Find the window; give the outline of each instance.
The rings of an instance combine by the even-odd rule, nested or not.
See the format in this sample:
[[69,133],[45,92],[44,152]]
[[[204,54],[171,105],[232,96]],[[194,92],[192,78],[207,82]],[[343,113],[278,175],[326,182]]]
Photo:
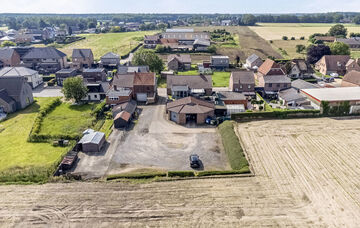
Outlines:
[[269,87],[272,87],[272,83],[269,83]]
[[281,84],[277,84],[277,87],[280,87]]
[[242,89],[243,87],[243,85],[240,85],[239,88]]
[[97,99],[99,97],[96,95],[94,95],[94,98]]
[[[109,100],[115,101],[120,99],[117,97],[109,97]],[[95,97],[96,99],[96,94]]]

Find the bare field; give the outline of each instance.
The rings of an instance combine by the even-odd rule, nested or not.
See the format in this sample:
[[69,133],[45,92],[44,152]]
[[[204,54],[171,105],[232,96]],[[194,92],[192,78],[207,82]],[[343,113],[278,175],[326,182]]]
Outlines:
[[[310,35],[316,33],[327,33],[334,24],[304,23],[258,23],[258,26],[251,26],[250,28],[260,36],[266,40],[281,40],[283,36],[294,37],[298,39],[303,35],[307,40]],[[345,24],[346,28],[347,28],[349,33],[351,32],[358,33],[360,32],[360,27],[353,24]]]
[[171,182],[158,182],[142,184],[119,183],[81,182],[66,184],[49,184],[38,186],[0,186],[0,225],[7,226],[27,227],[32,226],[109,227],[259,227],[359,227],[360,203],[359,179],[360,149],[360,120],[337,120],[325,119],[314,119],[263,121],[238,124],[238,132],[256,176],[247,178],[202,179]]
[[[301,45],[308,46],[307,41],[303,40],[286,40],[288,41],[280,40],[274,40],[272,44],[271,44],[274,49],[275,50],[276,50],[285,58],[292,58],[290,59],[299,58],[305,58],[306,56],[305,51],[301,53],[297,53],[296,50],[296,45]],[[280,48],[281,48],[286,51],[286,54],[281,52]]]

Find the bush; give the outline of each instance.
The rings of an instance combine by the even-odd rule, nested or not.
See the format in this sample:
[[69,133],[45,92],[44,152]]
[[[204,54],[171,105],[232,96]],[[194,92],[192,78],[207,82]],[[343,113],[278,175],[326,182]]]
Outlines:
[[269,41],[272,45],[273,41],[272,40]]
[[192,171],[169,171],[168,173],[168,177],[194,177],[195,175],[196,174]]
[[43,136],[37,135],[40,133],[42,122],[45,116],[53,110],[62,103],[60,99],[61,98],[57,98],[55,99],[49,103],[41,107],[38,113],[31,130],[29,136],[28,141],[31,142],[41,142],[45,141],[49,139],[48,136]]
[[288,40],[288,37],[287,36],[283,36],[282,39],[283,40]]
[[107,180],[125,179],[149,179],[157,177],[166,177],[167,173],[165,172],[155,172],[153,173],[145,173],[127,174],[119,174],[111,175],[107,176]]
[[295,40],[295,37],[291,37],[291,40]]
[[301,39],[299,40],[305,40],[305,37],[303,36],[299,38]]
[[105,114],[104,114],[106,110],[106,101],[105,99],[102,103],[98,104],[92,112],[91,114],[97,118],[95,119],[102,119],[100,118],[104,117]]
[[43,81],[44,82],[48,82],[53,79],[55,80],[55,76],[44,76],[42,77]]
[[245,167],[249,165],[242,148],[239,142],[239,140],[236,134],[235,135],[233,123],[234,122],[228,121],[227,120],[218,127],[222,140],[230,165],[233,170],[240,170]]
[[246,113],[248,112],[233,114],[231,115],[232,120],[236,120],[267,119],[280,119],[291,118],[312,117],[321,117],[320,110],[280,110],[266,111],[266,110],[263,112],[258,112]]
[[52,79],[51,79],[47,82],[48,86],[54,86],[56,82],[56,79],[54,78]]
[[197,173],[197,176],[201,177],[202,176],[208,176],[225,175],[231,175],[246,174],[250,173],[250,171],[249,166],[246,166],[241,169],[241,170],[223,171],[202,171]]

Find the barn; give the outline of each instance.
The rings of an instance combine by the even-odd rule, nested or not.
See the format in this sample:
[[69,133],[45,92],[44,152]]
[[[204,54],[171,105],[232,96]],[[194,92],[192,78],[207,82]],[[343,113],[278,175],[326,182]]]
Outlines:
[[102,147],[104,144],[106,140],[105,139],[105,134],[101,132],[97,132],[91,129],[89,129],[83,132],[83,136],[79,142],[78,141],[78,145],[81,151],[86,152],[100,152]]

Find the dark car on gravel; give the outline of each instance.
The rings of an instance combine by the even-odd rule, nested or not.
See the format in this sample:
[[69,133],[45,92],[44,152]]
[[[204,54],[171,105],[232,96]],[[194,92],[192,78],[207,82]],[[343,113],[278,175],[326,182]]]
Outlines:
[[200,163],[201,165],[199,157],[197,154],[192,154],[194,155],[190,155],[190,164],[191,168],[200,168]]

